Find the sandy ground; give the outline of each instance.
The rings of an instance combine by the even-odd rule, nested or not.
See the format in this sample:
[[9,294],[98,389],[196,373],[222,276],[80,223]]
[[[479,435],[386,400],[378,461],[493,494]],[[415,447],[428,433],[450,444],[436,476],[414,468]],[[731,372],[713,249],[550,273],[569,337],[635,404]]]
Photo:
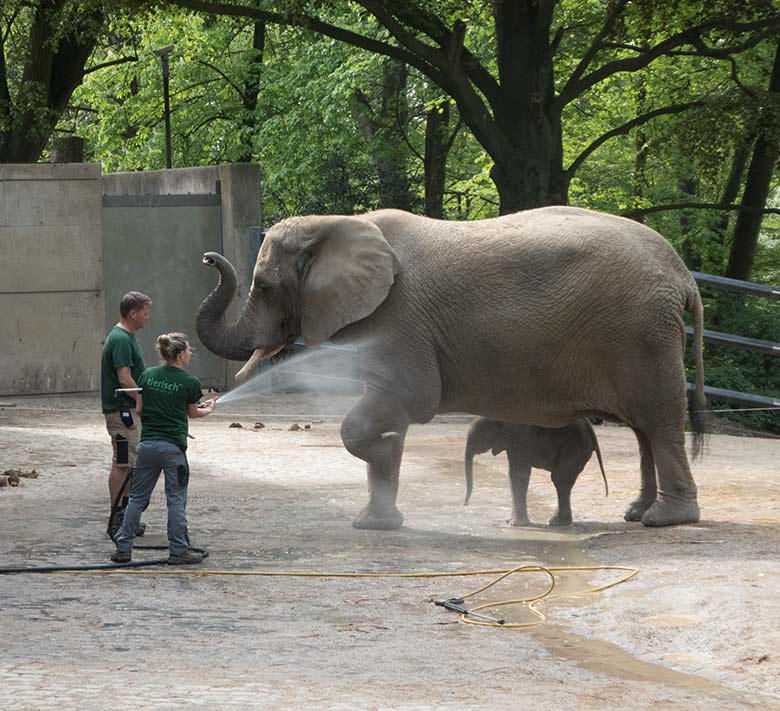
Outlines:
[[[585,469],[573,491],[574,526],[564,529],[507,527],[510,501],[503,457],[482,456],[476,461],[473,503],[465,509],[462,455],[467,418],[441,418],[410,431],[401,476],[400,506],[407,520],[396,532],[356,531],[349,524],[366,499],[364,465],[341,448],[337,428],[350,398],[277,395],[220,407],[213,416],[193,423],[189,517],[192,538],[212,551],[202,570],[224,571],[388,572],[484,570],[533,563],[552,566],[619,565],[639,567],[639,575],[627,583],[591,596],[565,598],[543,605],[549,621],[528,631],[468,626],[430,600],[468,593],[495,576],[404,580],[138,574],[0,576],[0,708],[76,710],[131,707],[147,709],[388,709],[410,711],[519,708],[564,709],[780,709],[780,440],[712,436],[709,453],[695,469],[704,519],[697,525],[655,530],[623,522],[622,512],[638,486],[638,454],[631,431],[611,425],[597,428],[612,493],[606,499],[595,459]],[[110,449],[96,395],[43,398],[0,398],[0,469],[36,469],[40,476],[0,490],[0,566],[105,563],[113,548],[105,536],[107,459]],[[555,495],[547,474],[533,475],[528,507],[533,521],[544,522],[553,511]],[[540,577],[515,578],[481,596],[482,601],[526,596],[543,587]],[[165,497],[158,489],[145,516],[149,529],[145,543],[165,542]],[[559,583],[567,592],[612,579],[615,574],[564,574]],[[520,607],[500,609],[512,622],[531,619]],[[159,557],[159,553],[137,550],[135,559]],[[294,421],[311,429],[289,430]]]

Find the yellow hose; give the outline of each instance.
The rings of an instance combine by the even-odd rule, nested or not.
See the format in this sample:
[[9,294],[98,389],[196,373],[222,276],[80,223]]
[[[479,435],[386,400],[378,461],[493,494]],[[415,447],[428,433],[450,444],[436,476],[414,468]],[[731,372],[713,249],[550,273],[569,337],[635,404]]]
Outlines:
[[[496,579],[484,586],[459,598],[465,600],[483,592],[514,573],[544,573],[549,579],[549,585],[543,593],[532,597],[490,602],[471,608],[469,612],[510,605],[524,605],[537,619],[530,622],[518,623],[500,623],[469,619],[468,613],[461,614],[461,620],[466,623],[483,626],[509,628],[527,628],[542,624],[547,618],[536,606],[545,600],[599,592],[628,581],[639,573],[639,568],[620,566],[558,566],[524,565],[509,569],[497,569],[470,571],[401,573],[360,573],[338,572],[334,573],[283,571],[198,570],[184,569],[165,570],[121,568],[89,571],[53,571],[49,574],[92,575],[96,574],[157,575],[224,576],[299,577],[338,578],[420,578],[459,577],[485,575],[499,575]],[[603,585],[576,592],[552,594],[556,587],[555,572],[608,571],[624,571],[628,574],[617,580]]]
[[[470,613],[485,609],[511,605],[522,604],[538,619],[530,622],[520,623],[500,623],[469,619],[467,614],[461,614],[462,621],[471,624],[485,626],[509,628],[526,628],[536,626],[543,623],[547,618],[536,606],[544,600],[594,593],[602,591],[627,581],[638,574],[639,568],[620,566],[563,566],[549,567],[537,565],[525,565],[506,571],[495,580],[477,590],[462,596],[463,601],[488,589],[510,575],[516,573],[544,573],[550,578],[549,586],[542,594],[527,598],[504,600],[482,604],[471,608]],[[605,570],[620,570],[629,573],[620,579],[607,584],[571,593],[564,593],[552,594],[556,586],[556,580],[553,572],[600,571]]]

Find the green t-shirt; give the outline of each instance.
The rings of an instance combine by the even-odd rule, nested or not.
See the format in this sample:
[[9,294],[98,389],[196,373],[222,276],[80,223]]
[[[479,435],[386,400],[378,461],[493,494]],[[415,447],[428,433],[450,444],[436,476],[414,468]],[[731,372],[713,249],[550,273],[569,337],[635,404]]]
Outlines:
[[141,441],[160,440],[175,444],[184,452],[187,447],[187,438],[189,418],[188,413],[188,404],[197,403],[201,396],[201,384],[197,378],[178,367],[164,365],[149,368],[142,373],[138,382],[142,389],[142,422]]
[[117,369],[121,367],[129,367],[134,381],[137,383],[146,366],[142,352],[134,334],[127,331],[119,326],[115,325],[106,338],[102,352],[101,365],[101,391],[102,411],[107,414],[118,410],[124,405],[134,408],[134,400],[125,394],[115,395],[114,390],[121,387],[117,374]]

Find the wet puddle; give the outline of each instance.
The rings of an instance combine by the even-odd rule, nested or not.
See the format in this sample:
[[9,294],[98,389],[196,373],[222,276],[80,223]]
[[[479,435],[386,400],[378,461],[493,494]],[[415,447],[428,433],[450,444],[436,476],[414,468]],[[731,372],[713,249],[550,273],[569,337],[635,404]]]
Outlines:
[[777,709],[778,705],[769,701],[764,702],[753,694],[744,693],[698,675],[676,671],[660,665],[639,660],[611,643],[595,640],[570,633],[558,625],[550,622],[533,630],[532,634],[558,659],[574,662],[582,668],[623,680],[659,684],[693,694],[714,697],[720,702],[716,707],[724,708],[724,704],[735,703],[758,709]]

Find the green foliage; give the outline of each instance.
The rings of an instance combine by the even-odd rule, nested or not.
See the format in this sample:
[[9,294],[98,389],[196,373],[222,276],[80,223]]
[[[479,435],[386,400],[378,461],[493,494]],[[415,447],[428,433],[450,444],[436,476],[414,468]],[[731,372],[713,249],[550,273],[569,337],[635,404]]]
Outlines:
[[0,1],[0,161],[25,161],[37,159],[51,134],[65,104],[79,80],[85,59],[93,49],[102,30],[111,4],[109,0],[64,0],[55,3],[35,0],[23,3]]
[[[246,143],[251,144],[253,157],[263,168],[264,213],[269,224],[291,214],[359,212],[377,208],[379,199],[375,158],[386,154],[390,145],[362,135],[350,108],[356,89],[371,97],[381,90],[383,58],[305,30],[268,26],[261,76],[261,91],[251,124],[242,121],[242,94],[253,56],[251,45],[252,24],[244,20],[198,15],[171,10],[117,21],[110,28],[116,41],[92,57],[95,65],[133,53],[138,60],[89,74],[71,103],[76,107],[63,118],[59,128],[84,136],[92,159],[101,161],[106,172],[163,168],[165,159],[161,67],[153,50],[173,43],[170,84],[174,167],[235,161]],[[447,214],[460,220],[495,215],[497,198],[485,152],[468,132],[460,130],[451,155],[445,201]],[[425,114],[432,101],[442,101],[441,92],[417,72],[410,73],[407,96],[410,116],[408,131],[399,143],[407,153],[410,185],[422,206]]]
[[265,66],[260,128],[257,137],[258,156],[264,170],[263,188],[266,212],[270,222],[290,214],[327,212],[346,213],[363,211],[377,206],[377,187],[372,152],[378,149],[360,135],[350,109],[354,88],[368,92],[381,75],[381,61],[379,57],[356,51],[343,44],[309,33],[287,31],[281,39],[285,45],[275,50]]

